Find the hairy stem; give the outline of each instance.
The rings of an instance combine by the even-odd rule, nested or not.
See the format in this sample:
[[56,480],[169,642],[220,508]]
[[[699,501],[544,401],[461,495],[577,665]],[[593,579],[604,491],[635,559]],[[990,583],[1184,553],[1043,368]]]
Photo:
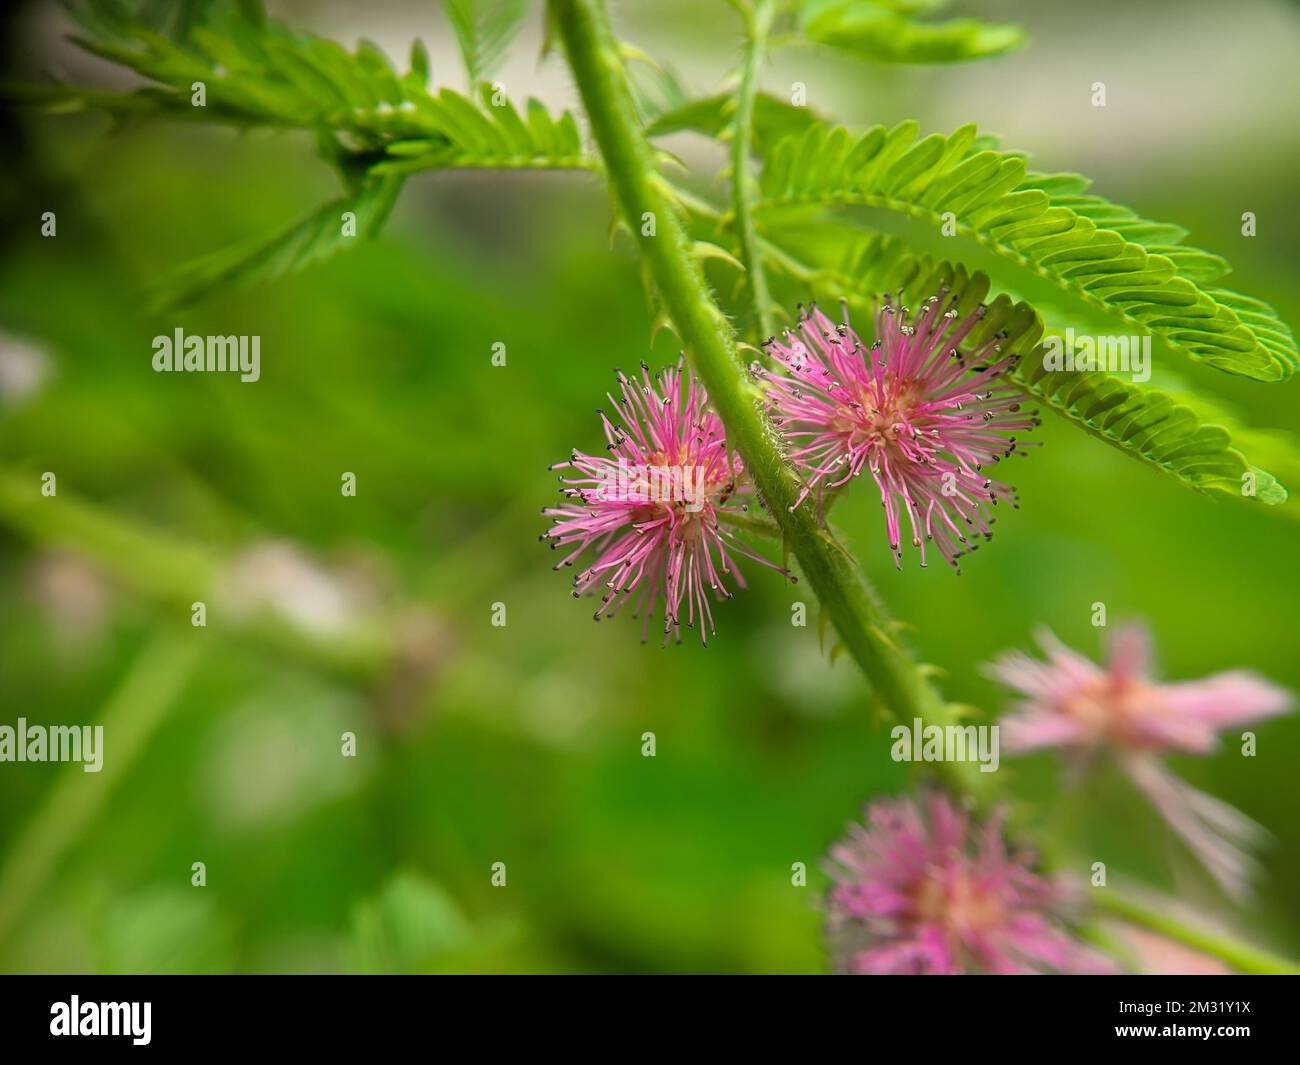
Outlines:
[[[601,0],[552,0],[556,23],[614,192],[690,358],[766,504],[846,648],[871,683],[878,699],[904,722],[918,717],[928,724],[951,724],[956,716],[919,667],[894,638],[884,610],[858,568],[807,507],[793,508],[801,486],[783,459],[762,409],[762,397],[743,366],[731,325],[713,299],[682,223],[676,214],[635,111],[619,50]],[[943,768],[962,791],[982,790],[988,779],[970,762],[943,763]]]
[[[845,645],[884,704],[904,721],[918,716],[927,724],[952,724],[957,713],[928,681],[926,673],[889,634],[892,624],[858,568],[806,508],[791,509],[800,487],[782,458],[762,410],[762,399],[744,370],[730,324],[712,298],[681,221],[672,210],[672,191],[655,171],[650,149],[637,120],[619,55],[601,0],[553,0],[559,30],[611,183],[652,274],[693,363],[774,518]],[[1213,955],[1244,972],[1296,972],[1295,964],[1226,936],[1197,929],[1111,892],[1098,893],[1099,904],[1112,914]],[[972,762],[940,763],[955,787],[983,795],[990,785],[990,775],[980,774]],[[640,223],[654,218],[654,229]]]
[[761,339],[772,334],[771,300],[763,267],[752,207],[756,199],[756,181],[751,171],[750,154],[753,136],[753,119],[758,78],[775,9],[773,0],[758,0],[753,8],[745,7],[746,38],[740,84],[735,97],[736,106],[731,148],[732,192],[732,207],[739,247],[739,257],[746,270],[747,287],[751,297],[755,323]]

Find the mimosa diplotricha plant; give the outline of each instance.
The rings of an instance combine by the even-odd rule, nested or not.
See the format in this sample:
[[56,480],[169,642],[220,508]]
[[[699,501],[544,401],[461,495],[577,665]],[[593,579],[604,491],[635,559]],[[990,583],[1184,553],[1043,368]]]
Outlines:
[[[443,6],[465,64],[464,92],[436,78],[418,39],[402,71],[371,43],[350,48],[268,20],[256,3],[136,4],[98,0],[78,9],[84,47],[146,79],[139,91],[120,93],[54,84],[15,89],[30,102],[236,127],[308,131],[343,185],[339,197],[273,235],[183,265],[151,288],[156,307],[199,299],[218,285],[263,283],[380,233],[407,178],[419,172],[469,168],[585,171],[610,189],[614,230],[628,235],[639,253],[656,331],[668,327],[681,340],[682,364],[619,377],[596,432],[559,465],[564,496],[545,539],[575,571],[574,595],[598,595],[597,620],[628,604],[668,642],[694,627],[702,640],[715,630],[715,604],[744,586],[737,558],[807,581],[843,651],[859,665],[879,707],[901,721],[950,728],[962,718],[908,651],[886,609],[828,522],[838,493],[871,490],[882,504],[881,533],[894,563],[957,560],[993,535],[994,510],[1016,499],[1000,462],[1027,449],[1044,410],[1192,490],[1259,508],[1283,507],[1288,492],[1266,465],[1296,458],[1176,379],[1180,362],[1269,383],[1289,377],[1300,361],[1292,332],[1266,303],[1225,287],[1226,259],[1189,245],[1182,226],[1149,220],[1098,195],[1080,174],[1038,172],[1024,154],[967,124],[951,132],[922,131],[916,122],[846,130],[795,91],[788,97],[761,91],[765,60],[775,48],[832,49],[876,63],[948,63],[989,58],[1025,44],[1018,27],[922,17],[942,5],[889,0],[733,0],[740,45],[724,82],[693,93],[662,63],[616,37],[601,0],[552,0],[544,10],[547,60],[568,64],[582,116],[514,98],[495,76],[529,8],[523,0],[448,0]],[[985,808],[992,784],[967,764],[944,764],[946,787],[982,808],[969,813],[943,795],[873,804],[868,825],[835,850],[829,912],[836,964],[852,972],[1111,971],[1117,965],[1073,938],[1078,916],[1064,889],[1002,843],[1002,814]],[[1264,718],[1291,708],[1289,695],[1245,673],[1179,686],[1148,682],[1144,637],[1128,629],[1105,670],[1051,642],[1051,667],[1011,658],[996,668],[1030,702],[1011,722],[1036,745],[1114,754],[1224,887],[1241,897],[1251,825],[1176,779],[1152,758],[1162,750],[1207,751],[1216,725]],[[1255,972],[1289,965],[1248,946],[1189,927],[1108,891],[1098,905]],[[686,178],[659,142],[687,130],[725,147],[724,183]],[[903,237],[881,219],[907,220]],[[881,861],[892,847],[906,862]]]

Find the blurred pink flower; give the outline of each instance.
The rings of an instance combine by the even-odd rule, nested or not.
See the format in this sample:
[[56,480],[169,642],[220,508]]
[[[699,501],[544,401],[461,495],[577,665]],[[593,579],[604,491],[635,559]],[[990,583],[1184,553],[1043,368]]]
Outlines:
[[1112,933],[1133,953],[1139,972],[1149,975],[1231,975],[1234,971],[1221,961],[1160,935],[1116,921],[1111,928]]
[[808,479],[801,501],[817,487],[837,488],[867,470],[876,482],[886,514],[889,547],[901,567],[902,516],[924,567],[928,540],[955,569],[972,536],[992,537],[990,508],[1003,499],[1015,505],[1014,490],[985,476],[981,471],[1017,449],[1014,433],[1039,424],[1033,413],[1021,413],[1022,395],[1003,379],[1018,357],[999,355],[1000,333],[962,354],[959,347],[987,313],[982,305],[960,322],[945,290],[927,300],[914,320],[886,297],[875,318],[877,341],[867,350],[848,324],[836,325],[815,306],[800,318],[798,334],[786,333],[786,344],[771,337],[765,346],[787,373],[769,374],[759,366],[753,372],[766,381],[774,422],[790,447],[789,457]]
[[968,974],[1107,973],[1117,971],[1112,961],[1078,941],[1066,928],[1074,897],[1062,883],[1033,871],[1029,855],[1007,853],[998,815],[977,826],[940,791],[928,793],[924,813],[911,799],[877,800],[866,809],[864,825],[852,824],[849,837],[832,848],[828,871],[835,881],[828,896],[828,931],[835,968],[857,974]]
[[1017,713],[1002,719],[1002,742],[1008,751],[1024,751],[1044,747],[1091,747],[1104,744],[1132,750],[1206,753],[1218,747],[1216,731],[1277,715],[1291,708],[1290,694],[1248,671],[1231,671],[1197,681],[1163,684],[1151,679],[1152,660],[1149,637],[1141,625],[1119,628],[1111,638],[1105,668],[1061,644],[1050,632],[1041,631],[1036,638],[1048,656],[1045,663],[1018,652],[1009,652],[991,666],[992,675],[1027,697],[1017,704]]
[[576,476],[560,479],[570,503],[542,511],[557,521],[541,538],[569,550],[555,568],[571,565],[590,547],[596,558],[574,578],[574,597],[604,589],[595,620],[611,616],[629,600],[643,619],[643,641],[648,634],[650,617],[661,595],[664,600],[664,639],[680,638],[680,625],[699,626],[703,643],[714,628],[708,592],[719,601],[733,597],[722,580],[729,574],[740,589],[746,586],[732,556],[742,556],[789,576],[785,570],[750,550],[721,519],[747,511],[751,493],[740,456],[728,449],[722,420],[709,408],[706,391],[682,365],[664,370],[653,381],[645,363],[640,381],[618,373],[622,398],[609,397],[619,424],[600,411],[609,455],[593,456],[575,450],[571,459],[550,468],[575,470]]
[[1084,755],[1103,748],[1115,751],[1128,775],[1230,895],[1244,896],[1252,864],[1244,848],[1263,836],[1258,826],[1227,804],[1195,789],[1166,769],[1156,756],[1165,752],[1207,754],[1218,747],[1217,731],[1276,716],[1292,708],[1292,695],[1250,671],[1223,672],[1198,681],[1160,683],[1152,678],[1153,665],[1149,638],[1144,627],[1135,624],[1118,629],[1110,640],[1106,666],[1100,666],[1060,643],[1049,631],[1036,636],[1048,658],[1045,662],[1011,651],[990,666],[991,675],[1025,696],[1000,723],[1003,749],[1012,754],[1053,746]]

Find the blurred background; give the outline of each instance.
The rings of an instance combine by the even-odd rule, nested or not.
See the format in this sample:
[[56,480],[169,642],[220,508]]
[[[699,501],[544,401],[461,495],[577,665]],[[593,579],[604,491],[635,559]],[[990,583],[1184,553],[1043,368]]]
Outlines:
[[[908,784],[851,662],[830,663],[819,645],[814,603],[805,629],[789,623],[801,590],[748,566],[751,590],[722,606],[709,648],[644,646],[630,617],[596,626],[538,538],[558,485],[546,465],[600,443],[596,413],[617,368],[677,357],[667,332],[649,349],[651,319],[629,242],[607,243],[609,201],[597,178],[573,174],[433,173],[410,181],[383,236],[298,275],[161,316],[146,312],[141,287],[192,256],[270,233],[338,192],[306,135],[247,135],[190,125],[5,111],[0,274],[0,723],[106,724],[106,768],[0,763],[0,971],[822,971],[819,861],[866,799]],[[777,96],[804,81],[811,106],[854,125],[916,117],[927,132],[974,120],[1046,169],[1086,172],[1100,194],[1191,231],[1190,242],[1230,257],[1234,284],[1300,324],[1300,222],[1297,211],[1300,9],[1283,2],[1051,5],[989,0],[967,10],[1029,27],[1030,46],[1003,59],[945,68],[881,68],[805,50],[778,52],[762,81]],[[1045,624],[1087,653],[1099,651],[1091,604],[1151,623],[1167,679],[1247,666],[1300,691],[1300,503],[1271,511],[1198,496],[1046,414],[1039,448],[1008,471],[1024,503],[958,577],[942,566],[893,568],[872,493],[860,490],[836,509],[845,536],[951,697],[996,714],[1003,699],[978,666]],[[1281,953],[1300,954],[1300,826],[1295,819],[1300,717],[1261,726],[1258,756],[1178,761],[1185,776],[1261,821],[1272,833],[1255,906],[1230,914],[1127,791],[1104,779],[1090,791],[1076,850],[1119,875],[1170,892]],[[612,9],[621,35],[672,66],[695,95],[716,92],[738,56],[738,21],[724,2],[625,1]],[[364,35],[401,62],[415,36],[428,44],[436,83],[464,87],[451,38],[434,2],[270,3],[273,16],[349,45]],[[55,3],[17,3],[2,13],[9,75],[126,86],[130,79],[66,43],[67,18]],[[261,335],[261,381],[151,372],[152,337],[175,330]],[[1295,430],[1300,381],[1271,386],[1187,368],[1184,375],[1253,425]],[[501,76],[511,96],[573,107],[574,91],[555,58],[539,66],[542,15],[535,9]],[[1057,795],[1058,767],[1048,757],[1002,764],[1008,788],[1048,811]],[[688,134],[665,143],[705,180],[723,160],[715,145]],[[41,472],[57,473],[58,496],[39,496]],[[39,235],[45,210],[57,212],[58,238]],[[1091,84],[1107,82],[1108,107],[1090,106]],[[207,627],[190,626],[192,602],[207,603]],[[713,280],[729,299],[735,276],[720,266]],[[791,886],[793,862],[808,864],[808,887]],[[1258,237],[1240,235],[1245,210],[1257,213]],[[340,757],[342,733],[356,734],[356,758]],[[356,498],[340,495],[343,472],[356,473]],[[206,888],[191,887],[193,862],[206,863]],[[641,756],[646,731],[657,735],[657,757]]]

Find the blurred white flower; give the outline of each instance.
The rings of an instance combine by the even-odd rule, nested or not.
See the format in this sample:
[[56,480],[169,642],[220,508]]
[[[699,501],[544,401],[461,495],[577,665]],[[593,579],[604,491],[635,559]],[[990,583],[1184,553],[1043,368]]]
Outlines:
[[355,618],[357,606],[354,591],[307,556],[295,545],[286,541],[268,541],[253,545],[235,557],[227,572],[221,590],[223,601],[234,614],[246,617],[266,611],[307,632],[323,636],[343,633]]
[[12,409],[33,397],[52,375],[53,364],[49,355],[32,340],[0,332],[0,410]]

